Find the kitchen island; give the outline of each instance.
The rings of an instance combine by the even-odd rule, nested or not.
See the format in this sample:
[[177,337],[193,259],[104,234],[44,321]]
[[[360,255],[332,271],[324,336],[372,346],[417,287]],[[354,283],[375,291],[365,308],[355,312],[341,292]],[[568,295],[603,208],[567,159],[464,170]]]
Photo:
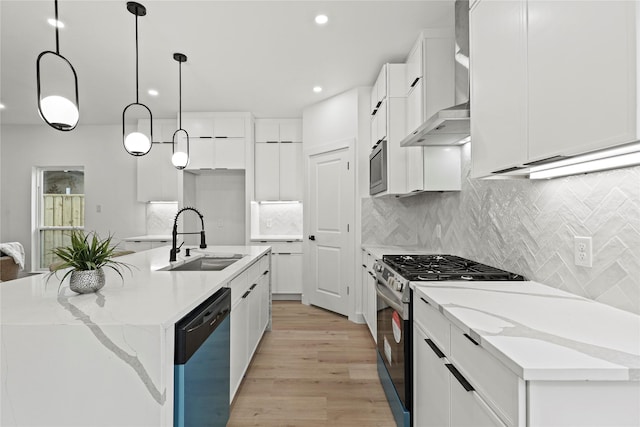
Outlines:
[[[1,426],[173,426],[174,324],[223,286],[230,286],[234,296],[234,284],[246,271],[256,269],[260,259],[271,251],[269,246],[214,246],[205,250],[193,249],[191,259],[204,256],[203,252],[244,254],[242,258],[221,271],[163,271],[170,267],[168,246],[123,256],[117,260],[134,265],[131,272],[123,272],[124,281],[112,270],[106,269],[106,285],[98,293],[79,295],[69,290],[67,278],[62,284],[53,276],[47,282],[46,275],[35,275],[0,285],[1,399]],[[185,263],[184,248],[179,254],[175,266]]]

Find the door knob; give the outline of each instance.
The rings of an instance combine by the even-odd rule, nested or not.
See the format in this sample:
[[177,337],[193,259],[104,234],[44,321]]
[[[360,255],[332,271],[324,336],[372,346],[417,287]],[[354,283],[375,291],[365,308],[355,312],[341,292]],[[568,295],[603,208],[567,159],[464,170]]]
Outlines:
[[314,235],[309,235],[308,239],[314,241],[316,240]]

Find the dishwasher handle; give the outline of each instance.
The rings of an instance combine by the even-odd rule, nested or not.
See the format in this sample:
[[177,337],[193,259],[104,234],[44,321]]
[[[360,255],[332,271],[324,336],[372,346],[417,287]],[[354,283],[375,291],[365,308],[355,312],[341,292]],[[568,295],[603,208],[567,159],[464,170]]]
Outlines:
[[228,288],[222,288],[175,324],[175,341],[174,362],[177,366],[186,363],[189,359],[230,314],[231,308],[231,290]]

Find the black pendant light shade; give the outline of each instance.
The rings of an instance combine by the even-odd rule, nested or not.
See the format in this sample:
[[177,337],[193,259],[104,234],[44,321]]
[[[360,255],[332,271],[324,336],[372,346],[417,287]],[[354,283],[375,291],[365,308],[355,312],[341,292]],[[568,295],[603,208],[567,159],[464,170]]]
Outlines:
[[181,66],[183,62],[186,62],[187,56],[181,53],[174,53],[173,58],[179,63],[179,115],[178,130],[174,131],[172,149],[173,147],[172,163],[177,169],[182,170],[189,164],[189,136],[187,131],[182,128],[181,115]]
[[79,104],[77,74],[71,63],[59,53],[58,8],[58,2],[55,0],[55,19],[56,51],[43,51],[37,58],[36,64],[37,82],[38,111],[42,119],[50,126],[59,131],[71,131],[76,127],[79,120]]
[[[153,137],[152,130],[153,126],[152,122],[153,120],[151,111],[147,106],[139,102],[138,58],[138,17],[146,15],[146,8],[142,5],[136,2],[127,2],[127,10],[135,16],[135,36],[136,58],[136,101],[126,106],[123,111],[122,118],[122,122],[123,144],[126,151],[133,156],[142,156],[146,154],[151,150]],[[140,111],[144,117],[148,115],[149,121],[148,129],[141,129],[137,126],[136,130],[127,132],[126,126],[127,116],[127,112],[132,113],[136,110]],[[137,114],[136,118],[141,118]]]

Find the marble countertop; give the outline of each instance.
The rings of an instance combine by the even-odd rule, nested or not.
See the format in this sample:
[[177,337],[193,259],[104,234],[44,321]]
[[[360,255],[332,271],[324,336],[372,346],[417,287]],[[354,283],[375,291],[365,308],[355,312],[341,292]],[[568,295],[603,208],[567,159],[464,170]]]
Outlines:
[[419,254],[427,254],[440,253],[436,251],[431,251],[423,247],[390,246],[380,245],[363,244],[362,249],[366,250],[371,254],[377,259],[381,259],[385,255]]
[[[47,274],[35,275],[3,283],[0,287],[0,325],[44,325],[83,324],[82,312],[94,325],[134,324],[139,325],[172,325],[227,282],[238,274],[269,249],[270,245],[256,246],[212,246],[202,250],[194,246],[183,246],[175,265],[184,263],[185,247],[193,247],[190,261],[209,253],[239,253],[247,255],[222,271],[160,271],[170,267],[168,249],[163,247],[121,256],[118,260],[132,265],[131,271],[123,271],[124,281],[112,269],[105,269],[106,284],[98,293],[79,295],[69,289],[68,278],[60,285],[55,275],[47,279]],[[57,277],[62,277],[63,273],[59,272]]]
[[250,240],[253,242],[257,242],[278,241],[278,242],[285,241],[302,241],[302,235],[253,235]]
[[411,283],[411,288],[435,307],[456,326],[473,337],[485,349],[524,380],[627,380],[640,381],[640,316],[588,299],[535,282],[476,282],[472,285],[466,282],[432,282],[428,284]]
[[171,241],[173,237],[169,234],[167,235],[146,235],[130,237],[123,238],[122,241],[127,241],[131,242],[132,241],[149,242],[166,241]]

